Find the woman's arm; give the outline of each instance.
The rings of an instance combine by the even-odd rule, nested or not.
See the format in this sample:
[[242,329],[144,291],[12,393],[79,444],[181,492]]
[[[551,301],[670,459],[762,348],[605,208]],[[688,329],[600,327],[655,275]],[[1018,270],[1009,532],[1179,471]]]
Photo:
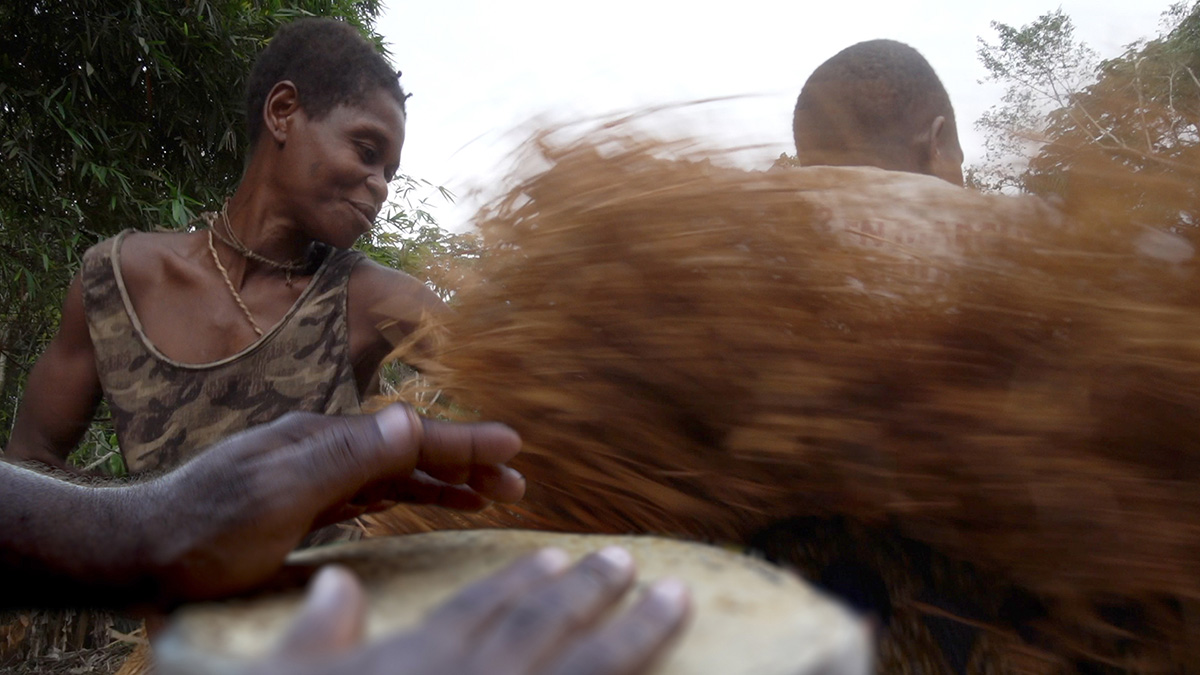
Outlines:
[[449,309],[433,291],[411,275],[365,260],[355,266],[349,282],[348,303],[349,341],[355,374],[361,397],[367,395],[375,385],[375,377],[382,362],[397,344],[418,328],[424,315],[436,316],[448,313]]
[[13,461],[31,460],[66,469],[66,458],[89,426],[101,397],[101,387],[96,367],[94,351],[84,311],[81,276],[76,276],[68,289],[59,330],[30,373],[6,451],[6,458]]

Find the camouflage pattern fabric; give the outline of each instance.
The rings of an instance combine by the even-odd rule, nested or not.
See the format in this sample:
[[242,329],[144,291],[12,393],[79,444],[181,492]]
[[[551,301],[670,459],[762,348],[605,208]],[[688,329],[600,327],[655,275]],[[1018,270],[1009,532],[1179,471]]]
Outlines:
[[110,406],[122,454],[130,472],[164,471],[179,465],[209,445],[232,434],[275,419],[293,410],[333,414],[354,414],[361,409],[349,351],[347,319],[347,286],[351,271],[363,255],[354,251],[329,249],[306,289],[281,321],[241,352],[211,363],[185,365],[161,354],[144,334],[121,275],[119,253],[126,231],[89,249],[84,255],[82,273],[85,312],[103,392]]

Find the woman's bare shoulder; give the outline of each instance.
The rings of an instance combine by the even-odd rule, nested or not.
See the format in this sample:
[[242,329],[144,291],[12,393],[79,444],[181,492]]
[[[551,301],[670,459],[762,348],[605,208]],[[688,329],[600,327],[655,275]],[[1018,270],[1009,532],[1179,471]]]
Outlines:
[[150,232],[134,231],[126,234],[121,240],[118,255],[122,274],[129,282],[144,283],[156,282],[193,264],[195,259],[196,239],[194,234],[182,232]]
[[424,312],[443,312],[446,308],[439,296],[417,278],[402,271],[387,267],[365,258],[355,265],[349,281],[349,292],[351,304],[371,313],[385,313],[395,318],[415,318]]

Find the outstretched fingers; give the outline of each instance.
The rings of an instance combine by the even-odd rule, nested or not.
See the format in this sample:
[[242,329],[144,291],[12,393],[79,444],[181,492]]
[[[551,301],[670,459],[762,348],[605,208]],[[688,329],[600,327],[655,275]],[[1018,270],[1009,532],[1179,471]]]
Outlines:
[[628,675],[644,672],[662,656],[682,630],[690,613],[690,596],[685,585],[678,580],[666,579],[653,584],[643,593],[634,606],[570,649],[545,671],[545,675]]
[[418,467],[435,478],[451,484],[467,483],[475,467],[501,465],[510,460],[519,452],[521,445],[520,437],[510,428],[502,424],[490,422],[476,423],[454,423],[422,419],[423,430]]
[[475,658],[478,672],[513,674],[533,672],[577,637],[578,633],[587,629],[623,596],[633,583],[635,572],[632,558],[626,550],[616,547],[609,547],[586,557],[555,580],[525,594],[500,616],[479,643]]
[[505,503],[514,503],[520,500],[524,495],[526,487],[526,480],[521,473],[510,467],[503,465],[484,464],[473,466],[466,486],[487,500]]
[[436,504],[468,510],[481,508],[491,501],[515,502],[523,496],[526,482],[519,473],[502,464],[520,451],[520,438],[512,429],[497,423],[461,424],[422,419],[409,406],[393,405],[372,416],[340,418],[309,439],[310,468],[318,499],[333,508],[352,500],[366,510],[372,508],[360,494],[367,496],[372,502],[395,501]]
[[478,635],[505,607],[521,598],[532,589],[547,582],[563,572],[569,566],[570,558],[562,549],[548,548],[518,560],[500,572],[470,585],[437,609],[430,615],[425,626],[430,636],[450,636],[454,639],[474,642]]
[[326,569],[318,576],[299,619],[261,673],[330,672],[487,675],[635,675],[647,672],[680,632],[691,610],[688,592],[680,581],[668,580],[653,583],[632,607],[605,621],[605,617],[633,585],[634,565],[629,552],[614,546],[588,556],[569,568],[569,555],[560,549],[543,549],[470,586],[434,610],[417,630],[391,637],[362,650],[338,653],[361,638],[363,591],[346,569]]

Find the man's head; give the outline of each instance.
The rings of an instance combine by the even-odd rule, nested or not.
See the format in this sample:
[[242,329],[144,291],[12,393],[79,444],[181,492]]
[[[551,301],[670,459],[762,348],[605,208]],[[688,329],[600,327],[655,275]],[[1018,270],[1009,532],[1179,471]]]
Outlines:
[[403,111],[406,96],[398,81],[398,74],[381,54],[350,25],[333,19],[309,18],[282,25],[256,61],[247,82],[245,99],[250,147],[255,148],[264,127],[264,105],[275,86],[281,82],[291,82],[295,87],[301,105],[308,117],[319,120],[340,104],[359,105],[377,91],[384,91],[398,102]]
[[892,40],[874,40],[853,45],[824,62],[808,79],[799,96],[794,113],[793,130],[799,161],[804,165],[863,165],[936,176],[961,185],[962,152],[959,143],[953,109],[946,91],[930,64],[913,48]]

